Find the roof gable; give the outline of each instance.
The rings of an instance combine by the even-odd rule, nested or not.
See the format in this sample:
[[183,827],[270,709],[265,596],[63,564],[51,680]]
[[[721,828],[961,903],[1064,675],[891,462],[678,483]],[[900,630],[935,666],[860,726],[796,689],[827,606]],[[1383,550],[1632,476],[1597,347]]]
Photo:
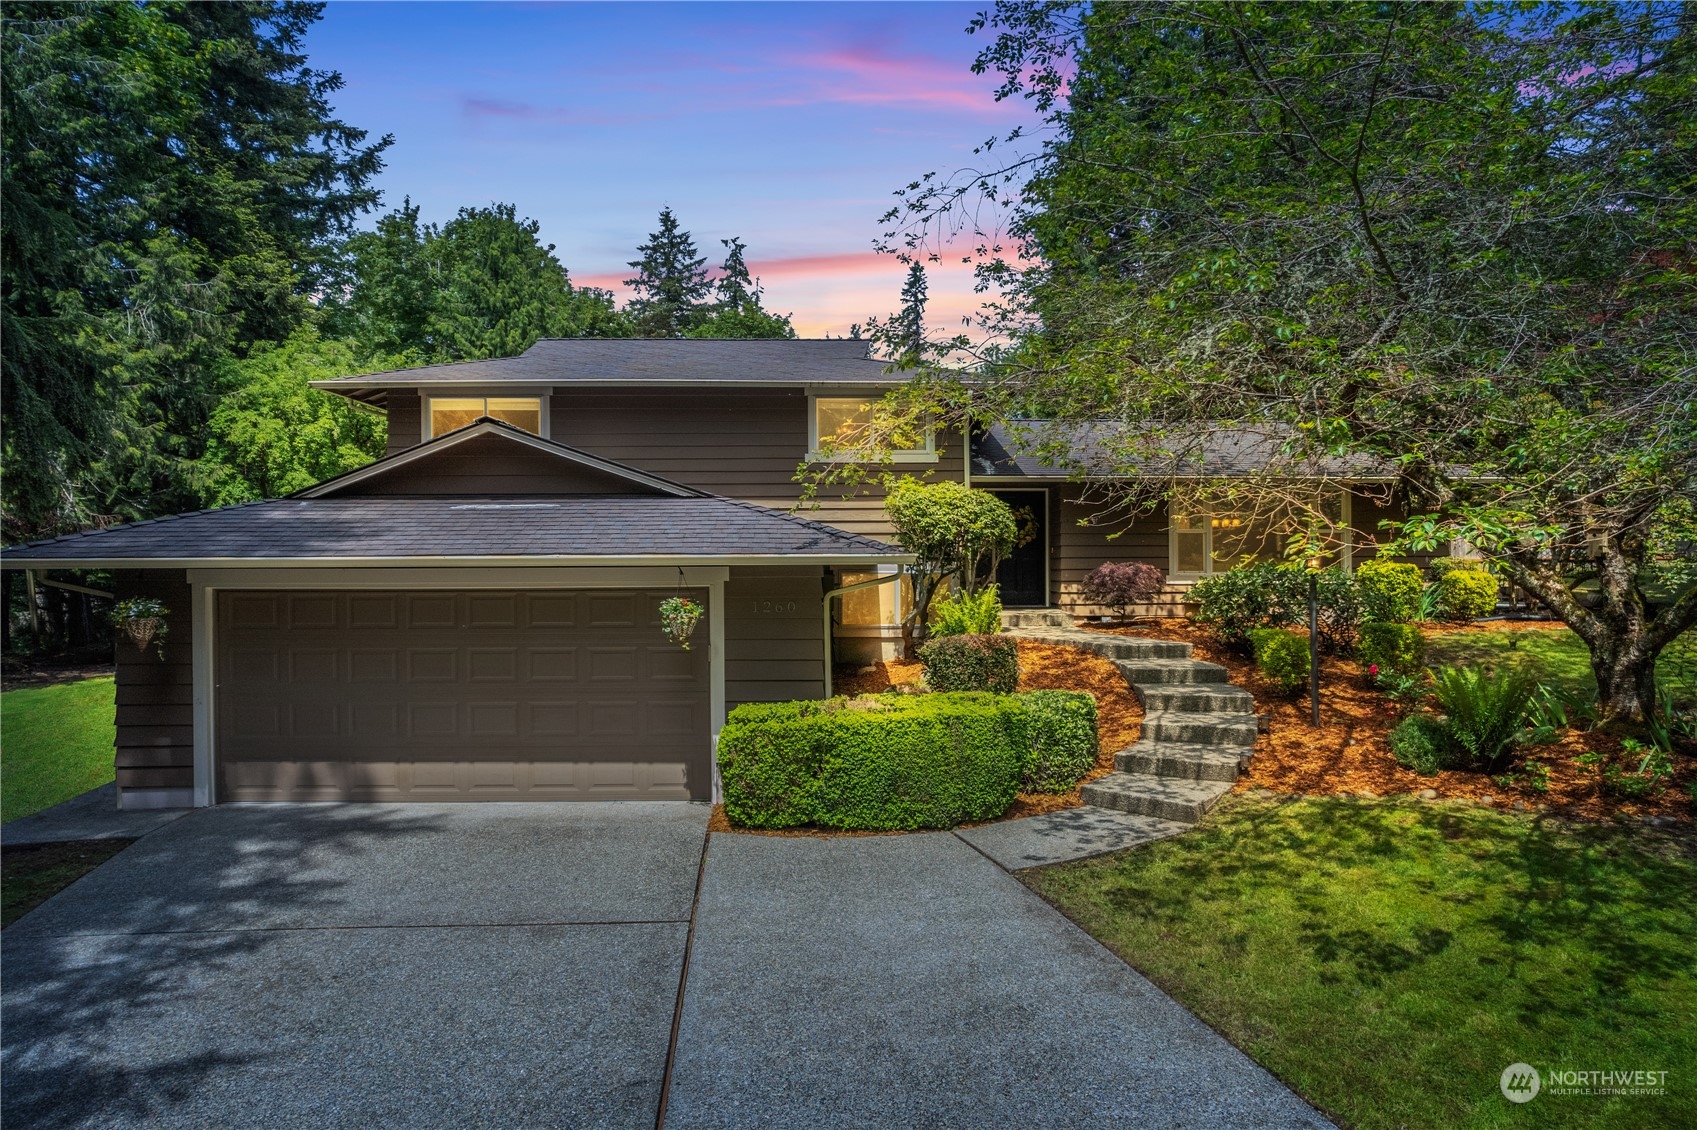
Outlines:
[[638,495],[700,498],[703,492],[538,436],[486,417],[460,429],[296,493],[295,498],[411,497],[540,495],[552,497]]

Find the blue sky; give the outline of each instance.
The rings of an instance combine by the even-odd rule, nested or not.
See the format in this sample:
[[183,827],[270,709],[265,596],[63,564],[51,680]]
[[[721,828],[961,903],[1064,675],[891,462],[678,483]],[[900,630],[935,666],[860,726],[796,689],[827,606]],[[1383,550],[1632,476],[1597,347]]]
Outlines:
[[[373,133],[395,135],[380,182],[388,208],[410,195],[428,220],[444,221],[460,206],[506,201],[536,220],[577,283],[615,287],[666,203],[715,262],[721,237],[741,236],[773,310],[793,312],[798,333],[815,337],[894,309],[904,267],[870,251],[892,191],[925,171],[969,164],[975,144],[1035,117],[1023,103],[995,103],[993,77],[972,75],[969,64],[986,37],[964,32],[981,3],[559,4],[331,3],[305,44],[313,66],[341,71],[347,86],[334,99],[340,117]],[[948,328],[977,303],[964,268],[933,269],[931,323]]]

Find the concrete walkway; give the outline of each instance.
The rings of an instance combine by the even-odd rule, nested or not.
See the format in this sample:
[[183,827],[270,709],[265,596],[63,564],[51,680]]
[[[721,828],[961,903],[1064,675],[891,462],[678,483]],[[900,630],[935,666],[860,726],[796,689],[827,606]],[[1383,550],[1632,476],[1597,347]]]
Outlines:
[[1311,1108],[953,833],[830,839],[705,835],[706,807],[686,804],[485,805],[235,806],[196,811],[153,832],[4,931],[0,1122],[29,1127],[655,1126],[664,1095],[664,1126],[1064,1126],[1325,1127]]
[[28,845],[72,841],[110,839],[136,839],[168,824],[191,811],[187,809],[120,810],[117,805],[116,784],[108,783],[37,813],[0,825],[0,846]]

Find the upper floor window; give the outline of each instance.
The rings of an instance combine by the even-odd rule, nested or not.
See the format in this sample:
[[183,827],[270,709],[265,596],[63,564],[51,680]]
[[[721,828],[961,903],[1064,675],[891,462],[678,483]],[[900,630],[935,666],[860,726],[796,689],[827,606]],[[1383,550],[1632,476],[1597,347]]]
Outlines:
[[458,397],[428,399],[428,433],[425,438],[437,437],[467,425],[484,416],[499,420],[536,435],[542,435],[542,402],[540,398]]
[[872,450],[873,399],[864,397],[814,397],[812,407],[809,458],[815,461],[831,460],[846,461],[861,459],[872,461],[888,456],[895,462],[927,462],[936,460],[934,431],[931,427],[914,428],[914,435],[900,437],[904,445]]

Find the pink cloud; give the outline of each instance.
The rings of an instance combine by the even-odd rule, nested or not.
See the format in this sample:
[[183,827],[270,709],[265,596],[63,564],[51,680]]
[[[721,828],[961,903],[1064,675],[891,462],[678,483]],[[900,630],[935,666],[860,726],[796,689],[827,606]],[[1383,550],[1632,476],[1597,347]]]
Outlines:
[[568,107],[542,106],[530,103],[502,101],[488,98],[462,97],[460,107],[463,115],[471,119],[490,119],[563,124],[596,125],[620,125],[645,120],[643,115],[594,113]]

